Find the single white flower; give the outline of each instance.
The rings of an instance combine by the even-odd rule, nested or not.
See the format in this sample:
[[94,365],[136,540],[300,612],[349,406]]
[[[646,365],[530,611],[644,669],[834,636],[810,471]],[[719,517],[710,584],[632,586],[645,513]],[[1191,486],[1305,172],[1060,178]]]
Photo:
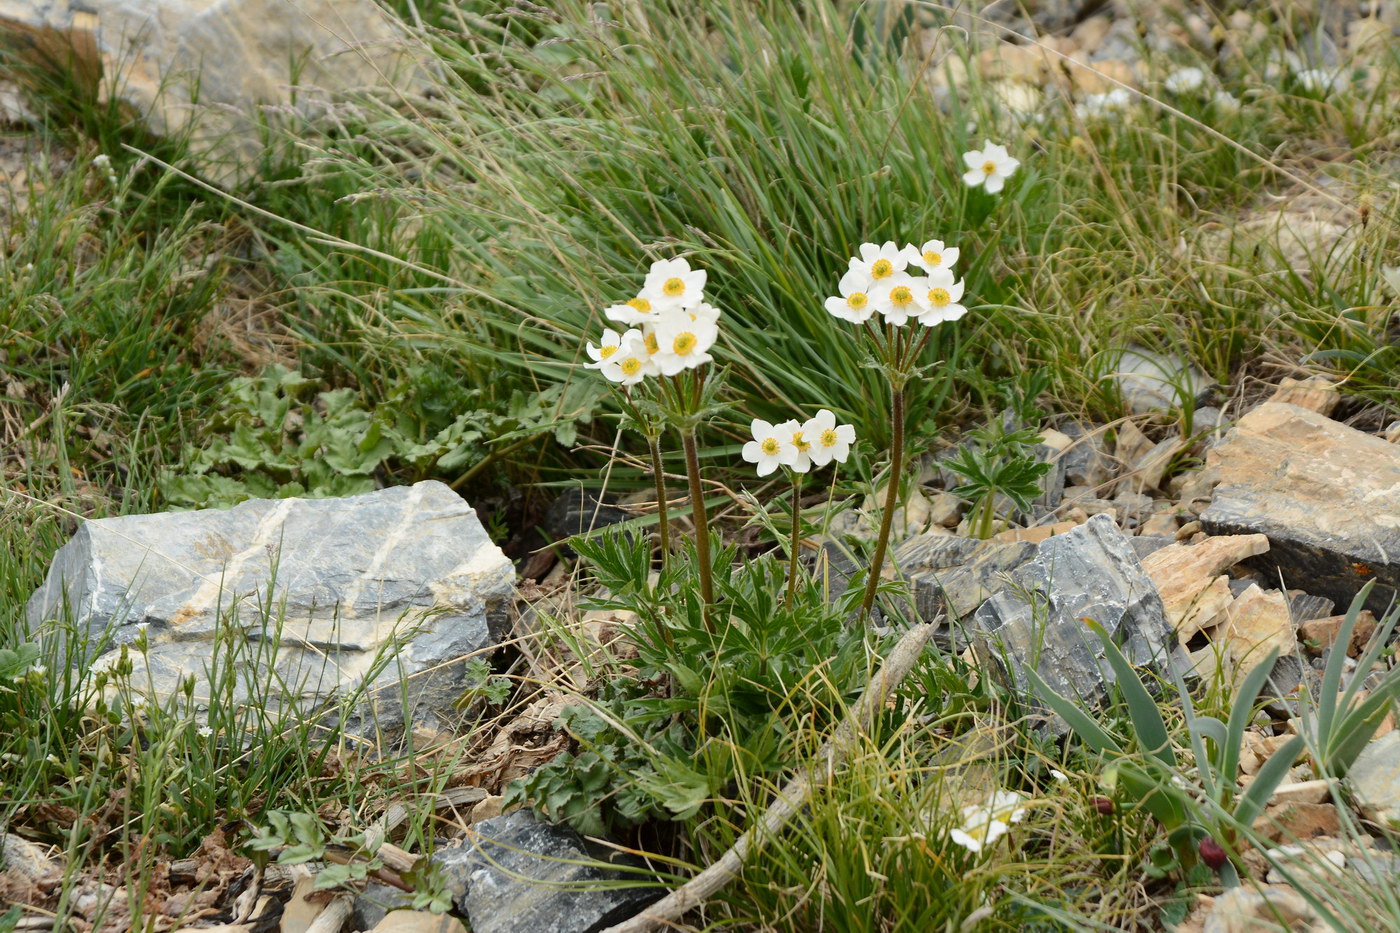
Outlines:
[[670,308],[688,309],[703,301],[703,292],[707,275],[706,270],[692,270],[685,259],[660,260],[652,264],[644,282],[641,297],[646,299],[658,310]]
[[925,290],[921,304],[921,311],[918,315],[919,324],[930,326],[959,319],[966,313],[966,307],[959,302],[964,293],[964,280],[955,280],[954,275],[950,270],[940,269],[932,272],[924,279]]
[[608,319],[624,324],[637,325],[650,322],[657,314],[649,299],[639,296],[622,304],[610,306],[603,312]]
[[713,324],[717,323],[722,311],[710,304],[702,301],[693,307],[686,310],[693,321]]
[[785,438],[795,452],[795,456],[789,468],[798,473],[806,473],[811,469],[813,444],[810,438],[804,434],[806,424],[792,419],[775,426],[775,430],[781,438]]
[[1176,94],[1183,94],[1199,91],[1207,84],[1208,76],[1204,70],[1198,67],[1187,67],[1176,70],[1165,79],[1164,86],[1167,91]]
[[742,449],[742,456],[745,461],[756,464],[758,476],[765,476],[773,472],[780,466],[791,466],[797,459],[797,450],[791,443],[790,433],[785,435],[780,427],[759,419],[753,419],[751,429],[754,440],[747,442]]
[[996,791],[985,805],[964,806],[962,825],[948,834],[953,841],[975,853],[989,846],[1009,831],[1009,823],[1021,822],[1027,810],[1020,805],[1025,801],[1021,795],[1010,791]]
[[633,385],[640,382],[646,377],[657,373],[657,368],[642,332],[634,329],[629,331],[622,336],[618,350],[609,356],[600,368],[602,375],[611,381],[624,385]]
[[1068,776],[1063,772],[1052,768],[1049,771],[1051,777],[1058,783],[1067,783],[1069,780]]
[[884,316],[887,322],[896,326],[902,326],[913,316],[918,316],[925,310],[922,304],[926,290],[924,284],[926,280],[905,275],[899,275],[878,283],[872,288],[871,297],[874,308]]
[[1076,114],[1082,119],[1105,117],[1115,114],[1127,108],[1132,102],[1133,97],[1130,91],[1124,88],[1115,88],[1107,92],[1086,94],[1081,104],[1075,106]]
[[995,194],[1002,190],[1006,181],[1020,165],[1020,161],[1010,156],[1004,146],[984,141],[983,150],[974,150],[964,153],[963,158],[969,170],[962,178],[966,185],[973,187],[983,184],[988,193]]
[[864,243],[859,248],[859,256],[851,258],[849,262],[849,271],[863,273],[870,279],[878,283],[896,276],[904,271],[908,261],[903,252],[892,241],[888,241],[879,246],[872,243]]
[[1241,108],[1241,100],[1226,90],[1217,90],[1212,100],[1216,109],[1222,113],[1237,113]]
[[820,467],[834,461],[844,463],[849,456],[850,448],[855,440],[854,426],[848,424],[837,425],[834,413],[826,409],[822,409],[802,426],[802,434],[811,444],[809,455],[813,465]]
[[1309,93],[1321,95],[1325,95],[1338,91],[1343,85],[1342,74],[1330,70],[1316,68],[1302,70],[1295,72],[1295,77],[1303,89]]
[[661,375],[674,375],[686,369],[695,368],[713,359],[708,352],[716,341],[719,329],[715,323],[693,319],[689,313],[681,310],[663,312],[657,320],[653,333],[646,342],[649,349],[654,344],[657,349],[652,355],[652,360]]
[[205,738],[211,737],[213,734],[213,730],[210,726],[206,725],[198,728],[198,735]]
[[826,298],[825,308],[836,317],[854,323],[863,323],[869,319],[875,310],[871,303],[869,291],[874,282],[867,274],[857,269],[853,269],[844,274],[838,285],[840,296]]
[[960,253],[959,248],[946,246],[942,240],[930,240],[917,248],[910,244],[905,247],[903,253],[909,263],[917,265],[929,272],[951,268],[958,260]]
[[623,335],[611,330],[604,330],[597,345],[590,343],[586,344],[586,351],[593,362],[585,364],[585,368],[596,369],[600,368],[620,347]]

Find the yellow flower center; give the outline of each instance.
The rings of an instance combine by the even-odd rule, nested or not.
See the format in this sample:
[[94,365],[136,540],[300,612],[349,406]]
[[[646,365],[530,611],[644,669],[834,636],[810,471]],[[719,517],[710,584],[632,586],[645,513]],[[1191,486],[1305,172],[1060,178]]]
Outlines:
[[929,266],[939,266],[942,262],[942,254],[937,252],[930,250],[922,254],[925,264]]
[[673,352],[678,355],[687,355],[696,348],[698,341],[697,337],[693,333],[687,332],[683,332],[675,337],[673,341]]
[[849,308],[858,311],[863,309],[868,303],[868,297],[865,293],[855,292],[847,297],[846,302]]
[[760,445],[760,449],[765,455],[772,456],[776,455],[780,449],[780,443],[776,438],[770,437],[762,441]]
[[626,302],[627,305],[642,313],[648,313],[652,310],[650,301],[641,297],[636,297]]
[[949,293],[946,289],[935,287],[928,292],[928,299],[931,304],[940,307],[948,305],[951,301],[951,297]]
[[909,304],[913,301],[913,295],[911,290],[905,286],[899,286],[891,290],[890,295],[890,302],[897,307],[903,307]]
[[996,171],[996,162],[989,160],[984,162],[981,170],[987,175],[993,175]]
[[839,439],[837,432],[833,429],[824,429],[820,437],[820,442],[823,447],[831,447],[836,445]]
[[599,350],[600,359],[607,359],[613,355],[620,347],[617,345],[602,345]]
[[656,354],[659,350],[659,345],[656,335],[653,333],[645,335],[644,342],[649,354]]
[[876,261],[871,268],[871,275],[876,279],[880,279],[892,275],[894,270],[892,264],[889,260],[883,258]]
[[662,287],[663,293],[669,297],[680,297],[685,291],[685,284],[683,280],[678,277],[667,278]]
[[620,364],[620,370],[626,376],[630,377],[638,373],[642,366],[641,360],[635,357],[629,357]]
[[811,448],[810,442],[806,442],[801,431],[794,433],[792,439],[794,446],[801,452],[805,452]]

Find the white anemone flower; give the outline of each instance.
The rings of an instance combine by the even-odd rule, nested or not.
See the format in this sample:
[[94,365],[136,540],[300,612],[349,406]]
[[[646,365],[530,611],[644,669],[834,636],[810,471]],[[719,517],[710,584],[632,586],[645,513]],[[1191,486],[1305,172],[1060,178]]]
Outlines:
[[644,281],[641,297],[647,299],[656,310],[676,308],[688,309],[702,302],[707,275],[706,270],[691,270],[686,259],[674,259],[654,262]]
[[901,326],[907,323],[910,317],[917,316],[924,312],[922,304],[926,290],[924,284],[926,279],[902,275],[878,283],[872,290],[871,296],[873,305],[885,318],[887,322],[896,326]]
[[1021,795],[1010,791],[996,791],[986,804],[963,807],[963,824],[950,832],[950,839],[975,853],[991,845],[1008,832],[1011,823],[1019,822],[1025,817],[1026,809],[1020,805],[1025,801]]
[[966,314],[967,308],[959,302],[964,294],[964,280],[955,280],[951,270],[941,269],[931,272],[924,281],[926,288],[921,304],[922,310],[918,317],[919,323],[928,326],[933,326],[944,322],[956,320]]
[[969,170],[963,176],[963,182],[972,188],[983,184],[987,193],[994,194],[1002,190],[1006,181],[1020,165],[1020,161],[1010,156],[1005,146],[984,141],[983,150],[974,150],[964,153],[963,158]]
[[920,247],[915,247],[911,244],[905,247],[903,253],[909,263],[917,265],[931,273],[939,269],[950,269],[958,260],[960,253],[959,248],[947,246],[942,240],[929,240]]
[[1208,84],[1208,75],[1204,70],[1198,67],[1186,67],[1176,70],[1165,78],[1164,83],[1165,90],[1175,94],[1183,94],[1197,92]]
[[656,317],[656,310],[647,298],[639,296],[622,304],[611,306],[604,310],[605,317],[610,320],[629,325],[638,325],[651,322]]
[[850,258],[849,271],[858,271],[863,273],[870,279],[878,283],[896,276],[905,271],[908,261],[904,254],[892,240],[878,246],[872,243],[864,243],[859,248],[859,256]]
[[597,345],[590,343],[586,344],[586,352],[593,362],[585,364],[585,368],[598,369],[613,355],[617,352],[621,345],[622,335],[612,330],[604,330]]
[[849,456],[850,448],[855,440],[854,426],[847,424],[837,425],[834,413],[827,409],[820,409],[815,416],[805,422],[802,428],[802,435],[812,444],[808,455],[815,466],[821,467],[833,461],[844,463]]
[[745,461],[756,464],[759,477],[769,475],[780,466],[791,466],[797,459],[797,450],[790,442],[790,434],[785,436],[780,427],[759,419],[753,419],[751,426],[751,431],[754,439],[745,444],[742,450],[742,456]]
[[693,307],[686,310],[692,321],[716,324],[722,312],[717,308],[710,304],[702,301]]
[[694,319],[685,311],[677,310],[663,313],[657,320],[653,332],[646,341],[648,348],[655,344],[656,350],[652,355],[652,360],[661,375],[675,375],[683,370],[696,368],[712,359],[708,351],[716,341],[719,327],[713,322],[704,322]]
[[793,419],[775,426],[775,430],[780,437],[788,438],[787,442],[796,454],[792,463],[787,465],[796,473],[806,473],[811,469],[813,444],[810,438],[805,435],[806,424]]
[[647,344],[647,340],[640,331],[634,329],[627,332],[622,336],[618,350],[609,357],[600,368],[602,375],[611,381],[624,385],[633,385],[640,382],[646,377],[657,373],[657,368]]
[[836,317],[857,324],[863,323],[869,319],[874,312],[869,293],[874,281],[862,271],[854,269],[844,274],[837,288],[841,295],[827,298],[825,302],[825,308]]

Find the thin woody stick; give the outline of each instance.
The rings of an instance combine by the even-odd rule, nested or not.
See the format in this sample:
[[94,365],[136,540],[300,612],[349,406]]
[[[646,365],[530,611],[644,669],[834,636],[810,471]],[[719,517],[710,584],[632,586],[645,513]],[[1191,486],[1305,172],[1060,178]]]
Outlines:
[[854,747],[860,734],[867,729],[876,710],[882,707],[888,695],[914,667],[934,630],[933,624],[923,623],[912,627],[899,641],[882,667],[870,681],[859,699],[810,766],[787,784],[763,815],[758,825],[751,827],[717,861],[662,899],[632,918],[606,929],[602,933],[644,933],[657,929],[703,903],[735,877],[761,837],[773,835],[805,805],[814,781],[822,771],[835,767]]

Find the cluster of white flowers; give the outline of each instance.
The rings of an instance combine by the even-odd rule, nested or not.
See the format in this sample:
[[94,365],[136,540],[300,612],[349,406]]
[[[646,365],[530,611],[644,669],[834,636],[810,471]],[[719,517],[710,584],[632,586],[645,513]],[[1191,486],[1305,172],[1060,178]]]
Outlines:
[[1020,161],[1010,156],[1005,146],[984,141],[983,149],[964,153],[963,158],[968,170],[963,176],[964,183],[971,187],[983,186],[988,194],[995,194],[1002,190],[1006,181],[1020,165]]
[[1239,98],[1222,88],[1218,87],[1214,76],[1200,67],[1191,66],[1178,69],[1168,75],[1163,82],[1164,89],[1170,93],[1179,96],[1209,97],[1217,110],[1222,113],[1234,113],[1240,111],[1241,103]]
[[996,791],[986,804],[963,807],[963,823],[948,834],[953,841],[975,853],[991,845],[1008,832],[1011,823],[1021,822],[1027,811],[1022,805],[1025,801],[1024,797],[1012,791]]
[[[959,250],[932,239],[920,247],[909,245],[900,250],[892,240],[880,245],[869,243],[860,245],[859,256],[850,259],[848,270],[838,284],[839,295],[826,299],[825,307],[834,316],[853,323],[865,323],[877,311],[892,325],[902,326],[912,318],[927,326],[958,319],[967,312],[960,302],[964,291],[964,281],[956,279],[950,267],[959,259]],[[922,269],[925,275],[914,275],[908,271],[911,266]]]
[[608,380],[624,385],[634,385],[648,376],[673,375],[711,361],[709,351],[717,339],[719,310],[704,301],[705,270],[692,270],[685,258],[653,262],[639,295],[625,303],[612,306],[604,311],[608,319],[630,327],[624,331],[605,330],[597,344],[589,343],[586,348],[592,362],[586,366],[598,369]]
[[844,463],[855,440],[854,426],[847,424],[837,425],[834,413],[822,408],[815,416],[804,422],[790,420],[777,425],[755,418],[751,425],[753,440],[745,444],[742,452],[743,460],[756,464],[758,476],[765,476],[784,466],[798,473],[807,473],[813,466],[820,467],[833,461]]

